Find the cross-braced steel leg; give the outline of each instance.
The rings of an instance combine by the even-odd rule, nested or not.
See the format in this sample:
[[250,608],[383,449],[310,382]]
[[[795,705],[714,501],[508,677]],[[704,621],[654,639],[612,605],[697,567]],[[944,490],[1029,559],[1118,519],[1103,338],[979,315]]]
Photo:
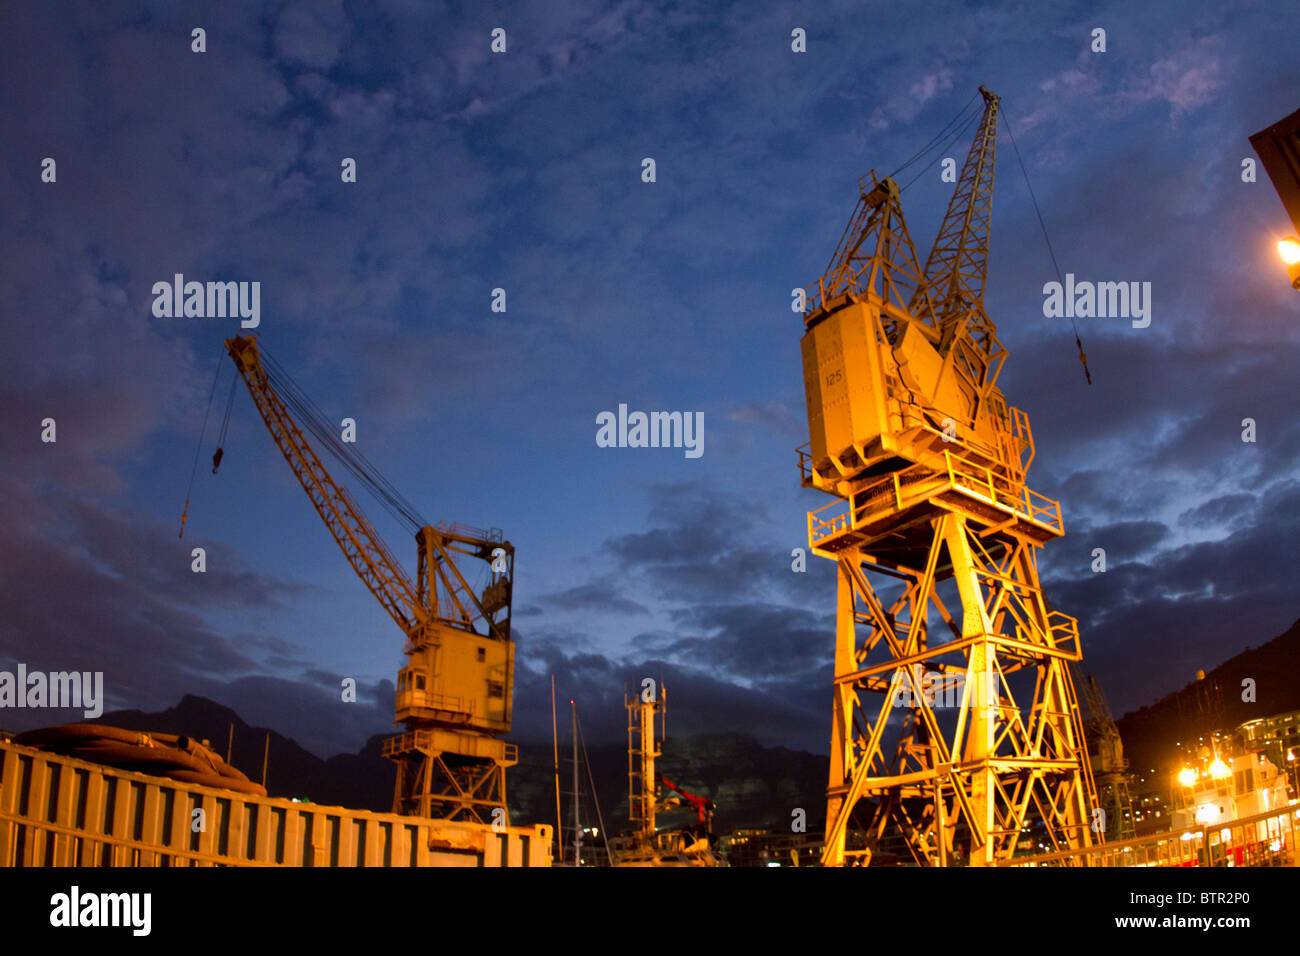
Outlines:
[[[965,516],[949,512],[934,519],[925,566],[913,569],[852,549],[839,555],[834,717],[824,865],[866,864],[888,839],[920,865],[946,865],[955,854],[973,865],[993,865],[1012,856],[1026,835],[1052,850],[1090,846],[1088,810],[1095,802],[1068,662],[1080,659],[1076,621],[1047,607],[1039,587],[1034,544],[1011,535],[983,537]],[[887,608],[868,579],[866,569],[903,584],[901,593]],[[960,620],[952,616],[937,587],[952,578],[960,600]],[[850,845],[850,829],[862,832],[864,845]]]

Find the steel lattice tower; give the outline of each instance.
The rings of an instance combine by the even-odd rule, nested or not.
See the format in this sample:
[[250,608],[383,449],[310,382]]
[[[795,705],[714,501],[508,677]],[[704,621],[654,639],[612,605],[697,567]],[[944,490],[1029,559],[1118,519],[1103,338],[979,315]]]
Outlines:
[[[992,865],[1013,855],[1025,839],[1054,851],[1090,845],[1090,809],[1096,805],[1069,663],[1081,658],[1076,620],[1049,607],[1038,583],[1037,548],[1064,533],[1058,503],[1027,489],[1024,475],[1035,453],[1028,418],[1007,404],[995,383],[1006,354],[983,307],[990,228],[998,98],[981,87],[985,110],[926,269],[921,270],[892,179],[862,181],[857,207],[822,280],[806,290],[803,362],[811,441],[799,451],[802,484],[834,495],[837,501],[808,515],[810,548],[839,565],[833,726],[824,865],[864,864],[891,841],[920,865],[948,865],[967,851],[970,865]],[[865,833],[865,845],[849,845],[850,829]]]

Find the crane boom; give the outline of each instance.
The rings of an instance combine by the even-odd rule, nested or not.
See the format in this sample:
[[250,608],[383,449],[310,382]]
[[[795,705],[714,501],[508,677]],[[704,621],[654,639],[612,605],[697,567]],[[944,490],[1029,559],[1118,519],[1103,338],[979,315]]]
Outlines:
[[707,798],[688,792],[665,776],[661,774],[659,779],[663,786],[674,791],[680,795],[683,801],[691,807],[697,814],[697,823],[706,824],[711,813],[715,808],[715,804]]
[[1000,99],[981,85],[985,108],[946,213],[924,269],[925,279],[908,308],[918,316],[927,308],[932,310],[930,323],[940,331],[936,351],[947,364],[945,371],[949,389],[962,395],[960,419],[974,423],[991,402],[1000,410],[1003,403],[994,386],[1007,353],[998,340],[995,326],[984,308],[984,293],[987,277],[992,212],[997,129]]
[[[982,306],[986,281],[991,223],[999,97],[980,86],[985,103],[985,109],[943,222],[927,260],[924,272],[926,282],[933,296],[940,328],[946,315],[961,301]],[[914,310],[923,305],[919,292],[911,303]]]
[[273,386],[262,363],[256,339],[249,337],[236,337],[226,341],[226,346],[266,426],[309,498],[355,572],[402,630],[408,634],[429,617],[417,596],[417,589],[350,494],[333,480],[293,419]]

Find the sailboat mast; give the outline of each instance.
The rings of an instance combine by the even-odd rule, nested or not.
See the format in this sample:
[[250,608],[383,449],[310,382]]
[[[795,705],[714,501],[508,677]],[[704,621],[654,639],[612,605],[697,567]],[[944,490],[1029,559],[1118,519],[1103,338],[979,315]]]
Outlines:
[[553,673],[551,679],[552,714],[553,736],[554,780],[556,807],[556,845],[557,854],[562,862],[563,845],[562,836],[560,791],[558,757],[558,740],[556,715],[555,682]]
[[580,856],[581,830],[579,820],[579,776],[576,702],[571,699],[573,734],[573,818],[574,840],[574,866],[581,866]]

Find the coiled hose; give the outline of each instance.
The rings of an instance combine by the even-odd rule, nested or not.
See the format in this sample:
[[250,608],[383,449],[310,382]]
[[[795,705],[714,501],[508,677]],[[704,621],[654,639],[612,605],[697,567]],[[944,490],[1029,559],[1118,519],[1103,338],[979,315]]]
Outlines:
[[140,732],[102,725],[68,724],[26,732],[15,736],[14,743],[120,769],[159,776],[184,782],[266,797],[266,788],[250,781],[244,773],[229,765],[208,747],[188,736]]

